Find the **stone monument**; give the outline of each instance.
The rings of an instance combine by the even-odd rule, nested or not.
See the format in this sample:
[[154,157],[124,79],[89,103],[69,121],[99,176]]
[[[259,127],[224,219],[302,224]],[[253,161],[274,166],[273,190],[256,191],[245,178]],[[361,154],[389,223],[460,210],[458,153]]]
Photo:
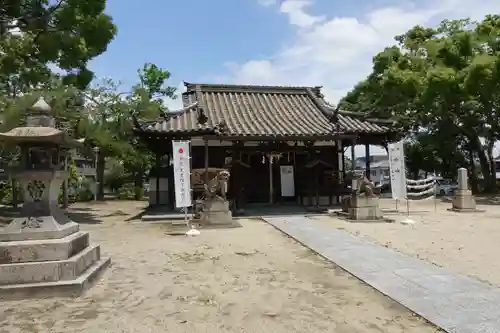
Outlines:
[[17,127],[5,133],[0,133],[0,142],[6,145],[17,145],[20,149],[20,166],[9,171],[11,176],[18,180],[23,190],[24,200],[20,216],[16,218],[7,226],[0,230],[0,299],[15,297],[66,295],[78,295],[92,278],[110,263],[110,258],[101,258],[99,245],[90,245],[88,232],[80,231],[78,224],[70,220],[60,208],[58,198],[62,183],[68,178],[67,164],[68,150],[78,145],[78,141],[69,137],[67,133],[55,128],[55,120],[51,115],[51,107],[41,98],[27,111],[25,127]]
[[196,221],[192,222],[197,222],[202,226],[212,225],[235,226],[241,226],[234,219],[233,221],[232,213],[229,207],[229,203],[226,196],[227,192],[230,173],[224,170],[217,173],[217,175],[204,186],[204,198],[198,201],[196,206],[197,210],[195,216]]
[[471,191],[468,187],[468,178],[467,169],[463,168],[458,168],[458,187],[455,191],[455,195],[452,202],[452,208],[448,210],[459,212],[483,212],[480,210],[476,209],[476,203]]

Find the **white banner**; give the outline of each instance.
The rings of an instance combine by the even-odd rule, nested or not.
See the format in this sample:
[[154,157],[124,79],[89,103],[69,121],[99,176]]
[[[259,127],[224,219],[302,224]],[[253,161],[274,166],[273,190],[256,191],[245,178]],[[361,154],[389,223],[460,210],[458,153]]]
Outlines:
[[398,200],[403,200],[407,198],[407,186],[405,164],[404,146],[403,141],[400,141],[389,145],[389,162],[390,172],[391,186],[392,198]]
[[190,150],[190,141],[173,141],[173,155],[174,177],[175,198],[176,208],[192,207],[191,183],[190,185],[191,175]]

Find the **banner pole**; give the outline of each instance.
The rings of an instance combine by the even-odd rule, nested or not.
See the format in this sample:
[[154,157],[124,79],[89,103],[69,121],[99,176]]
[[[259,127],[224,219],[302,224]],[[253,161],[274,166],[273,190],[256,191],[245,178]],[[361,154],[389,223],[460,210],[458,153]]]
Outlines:
[[434,211],[437,212],[437,184],[435,180],[434,181]]

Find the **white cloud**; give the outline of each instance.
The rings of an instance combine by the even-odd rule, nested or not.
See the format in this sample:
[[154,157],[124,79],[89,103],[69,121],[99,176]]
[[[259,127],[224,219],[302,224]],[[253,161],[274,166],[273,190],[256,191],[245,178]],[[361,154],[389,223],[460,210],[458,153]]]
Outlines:
[[280,12],[288,15],[289,20],[290,24],[298,26],[304,28],[308,27],[325,20],[325,16],[315,16],[309,14],[304,10],[312,4],[312,0],[296,0],[292,1],[286,0],[281,3]]
[[[232,64],[229,68],[231,72],[230,79],[234,83],[257,84],[270,84],[324,86],[323,91],[327,99],[335,103],[371,71],[373,56],[385,47],[395,43],[394,36],[402,34],[415,25],[434,25],[444,19],[455,19],[469,17],[480,20],[486,14],[500,12],[500,2],[496,0],[483,0],[479,1],[461,0],[420,1],[408,2],[394,1],[394,5],[374,9],[368,12],[361,12],[355,16],[335,16],[335,12],[325,16],[312,15],[308,10],[313,0],[283,0],[279,8],[279,14],[288,16],[288,23],[294,27],[295,37],[291,44],[265,59],[255,59],[239,64]],[[270,0],[259,0],[260,4],[274,2]],[[364,154],[363,149],[357,149],[358,154]]]
[[183,82],[180,82],[177,86],[177,90],[175,95],[176,97],[175,99],[167,98],[164,99],[164,103],[167,107],[169,111],[175,111],[180,109],[183,107],[182,98],[181,94],[186,91],[186,88]]
[[274,5],[278,4],[277,3],[277,0],[258,0],[258,4],[262,6],[267,7]]
[[[370,72],[372,64],[372,57],[386,46],[394,44],[394,36],[403,33],[416,24],[428,25],[435,24],[445,18],[461,18],[469,16],[478,19],[486,14],[500,12],[500,2],[489,0],[472,2],[468,0],[451,0],[431,1],[424,5],[422,1],[400,5],[396,1],[393,6],[378,8],[349,17],[335,16],[333,12],[329,17],[310,14],[308,10],[313,0],[283,0],[279,8],[279,13],[288,16],[289,22],[295,29],[295,39],[290,45],[265,59],[254,59],[241,64],[230,64],[231,81],[240,83],[306,85],[324,85],[325,94],[332,102],[336,102],[350,89]],[[275,4],[275,0],[257,0],[262,4]]]

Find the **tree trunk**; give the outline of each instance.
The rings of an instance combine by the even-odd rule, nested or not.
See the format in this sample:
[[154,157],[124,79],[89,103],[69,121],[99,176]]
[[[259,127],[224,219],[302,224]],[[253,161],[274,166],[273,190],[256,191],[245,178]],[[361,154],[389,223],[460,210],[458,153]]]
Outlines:
[[134,173],[134,199],[137,200],[141,200],[143,195],[143,191],[142,190],[144,185],[143,182],[143,178],[144,172],[141,170]]
[[478,136],[475,141],[477,141],[473,145],[475,151],[477,152],[478,156],[480,162],[481,172],[483,176],[483,187],[485,192],[490,192],[494,190],[494,183],[492,183],[491,176],[490,164],[486,153],[482,147]]
[[489,140],[487,149],[488,157],[490,165],[490,175],[491,191],[494,192],[496,191],[496,168],[495,161],[493,155],[494,142],[493,140]]
[[474,159],[474,154],[470,146],[468,147],[469,159],[469,164],[471,172],[471,179],[472,191],[477,192],[478,188],[478,182],[476,170],[476,167]]
[[492,181],[491,177],[492,173],[490,161],[481,142],[478,134],[473,130],[470,129],[462,134],[468,139],[470,149],[473,153],[476,152],[479,159],[481,172],[483,176],[482,186],[484,191],[490,193],[494,191],[496,186],[494,180]]
[[98,153],[97,168],[96,172],[97,174],[97,200],[103,201],[104,199],[104,182],[105,160],[105,153],[100,150]]

